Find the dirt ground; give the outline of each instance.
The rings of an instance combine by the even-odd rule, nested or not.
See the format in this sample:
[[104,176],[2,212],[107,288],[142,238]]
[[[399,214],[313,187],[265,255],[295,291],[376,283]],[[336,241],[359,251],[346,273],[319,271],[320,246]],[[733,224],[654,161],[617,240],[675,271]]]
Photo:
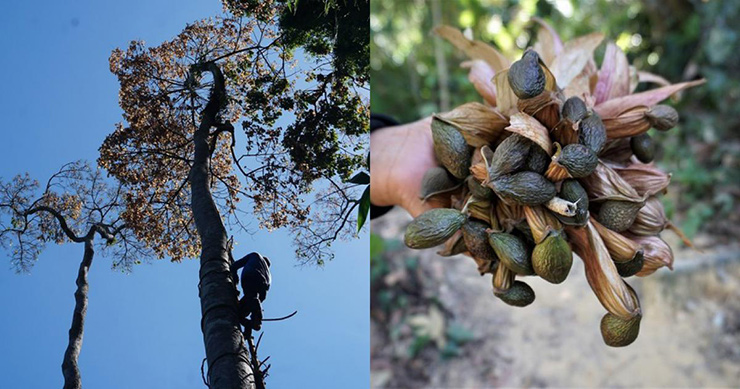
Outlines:
[[[410,218],[402,210],[396,210],[372,223],[372,232],[390,242],[381,259],[385,270],[373,279],[371,338],[371,386],[375,388],[415,388],[546,387],[737,387],[740,382],[740,246],[732,245],[697,251],[675,249],[679,246],[668,231],[663,235],[674,248],[676,255],[674,271],[663,269],[648,277],[627,279],[640,296],[643,312],[639,339],[624,349],[604,346],[598,324],[605,312],[587,284],[582,263],[576,257],[569,278],[561,285],[553,285],[534,277],[526,278],[538,297],[533,304],[522,309],[506,305],[491,295],[491,275],[479,276],[472,260],[466,257],[439,258],[434,249],[413,252],[397,242]],[[702,247],[712,238],[699,236],[695,241]],[[457,345],[452,356],[447,353],[451,342]]]

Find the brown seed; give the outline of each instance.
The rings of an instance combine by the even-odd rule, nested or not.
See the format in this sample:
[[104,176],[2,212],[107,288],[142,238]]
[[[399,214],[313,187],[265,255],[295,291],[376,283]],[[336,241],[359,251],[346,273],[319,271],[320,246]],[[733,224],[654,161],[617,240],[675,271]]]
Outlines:
[[444,167],[454,176],[460,179],[464,179],[468,176],[469,172],[472,150],[468,145],[462,135],[457,128],[435,117],[431,124],[434,147],[434,151],[437,158]]
[[563,147],[563,148],[557,162],[564,167],[573,178],[580,178],[590,175],[595,169],[598,163],[598,159],[593,151],[589,148],[581,144],[570,144]]
[[536,173],[527,171],[500,177],[491,184],[494,191],[497,195],[505,199],[513,201],[518,204],[523,205],[539,205],[546,202],[555,196],[556,192],[554,184],[542,176]]
[[601,321],[601,331],[604,342],[609,346],[614,347],[624,347],[634,342],[639,334],[639,329],[641,318],[639,314],[630,319],[626,320],[607,312]]
[[676,126],[679,118],[678,112],[672,107],[665,105],[656,105],[647,111],[645,114],[648,120],[653,127],[661,131],[666,131]]
[[536,97],[544,91],[546,82],[546,78],[543,69],[541,68],[538,54],[532,50],[527,50],[519,61],[514,62],[511,66],[508,72],[508,80],[512,90],[519,99],[526,99]]
[[630,139],[630,145],[631,149],[634,154],[641,162],[645,163],[649,163],[653,161],[655,153],[655,144],[653,140],[647,133],[640,134],[642,135],[635,136]]
[[578,136],[579,138],[579,143],[589,147],[597,156],[601,151],[606,143],[607,135],[605,126],[599,115],[594,112],[589,115],[589,116],[582,120],[579,126]]

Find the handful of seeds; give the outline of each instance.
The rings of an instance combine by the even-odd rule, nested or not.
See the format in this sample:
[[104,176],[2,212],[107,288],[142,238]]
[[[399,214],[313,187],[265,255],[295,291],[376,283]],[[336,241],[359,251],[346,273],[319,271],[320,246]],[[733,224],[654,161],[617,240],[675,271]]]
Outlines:
[[[608,42],[603,63],[598,70],[592,55],[604,36],[594,33],[564,44],[552,29],[542,23],[537,44],[511,65],[501,53],[483,42],[467,40],[458,30],[442,26],[435,31],[471,57],[469,77],[488,104],[469,103],[432,119],[433,149],[441,166],[430,170],[424,178],[420,195],[425,200],[438,195],[451,198],[451,208],[429,210],[412,221],[405,232],[405,244],[412,248],[427,248],[444,244],[441,256],[465,253],[473,258],[481,275],[492,274],[493,294],[507,304],[523,307],[535,301],[534,292],[522,278],[536,275],[553,284],[563,283],[570,271],[574,252],[584,261],[587,281],[607,312],[600,323],[605,344],[616,347],[629,345],[636,339],[642,314],[637,294],[623,278],[648,275],[662,267],[672,268],[673,253],[659,235],[666,228],[672,229],[688,242],[666,218],[658,196],[666,191],[671,176],[652,165],[656,145],[647,133],[650,128],[665,132],[677,124],[679,114],[670,106],[657,104],[683,89],[700,83],[704,80],[671,85],[654,75],[635,71],[617,46]],[[638,82],[646,79],[663,85],[659,88],[633,94]]]

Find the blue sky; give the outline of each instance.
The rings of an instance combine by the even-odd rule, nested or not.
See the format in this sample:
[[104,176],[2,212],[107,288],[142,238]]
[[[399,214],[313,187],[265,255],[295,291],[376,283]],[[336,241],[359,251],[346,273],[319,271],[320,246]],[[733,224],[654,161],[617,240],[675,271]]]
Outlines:
[[[0,65],[0,113],[2,121],[0,148],[0,177],[9,178],[24,171],[43,181],[63,163],[78,159],[96,160],[98,146],[120,118],[117,83],[108,70],[108,57],[112,49],[126,45],[132,39],[142,39],[152,45],[172,37],[189,22],[220,13],[222,7],[218,0],[194,1],[137,1],[119,2],[67,1],[15,2],[6,5],[0,15],[2,58]],[[256,250],[272,258],[273,286],[264,305],[266,317],[277,317],[299,309],[299,315],[285,322],[266,323],[261,356],[271,355],[272,368],[267,387],[342,388],[366,387],[369,383],[369,269],[367,237],[335,245],[336,259],[323,268],[296,267],[290,236],[284,232],[258,231],[255,236],[237,235],[236,257]],[[135,267],[131,275],[110,271],[110,260],[97,256],[90,272],[89,304],[80,366],[85,388],[203,388],[199,367],[204,357],[197,286],[198,260],[174,263],[164,260]],[[15,275],[5,252],[0,254],[0,327],[3,349],[0,364],[3,388],[45,388],[62,386],[61,364],[72,316],[74,283],[83,249],[80,244],[48,245],[30,275]]]

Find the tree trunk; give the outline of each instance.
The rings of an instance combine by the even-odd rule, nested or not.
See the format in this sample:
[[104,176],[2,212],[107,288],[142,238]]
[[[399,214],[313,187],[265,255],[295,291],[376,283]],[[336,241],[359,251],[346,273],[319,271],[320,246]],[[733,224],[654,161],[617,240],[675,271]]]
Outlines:
[[202,319],[201,323],[208,365],[209,388],[250,388],[252,379],[248,354],[241,331],[237,311],[237,298],[230,274],[230,268],[226,231],[211,193],[210,186],[209,162],[210,154],[208,139],[210,129],[217,124],[215,120],[224,92],[223,78],[216,65],[211,63],[207,65],[214,78],[214,86],[208,103],[202,114],[201,123],[194,135],[195,155],[189,178],[191,187],[191,205],[194,219],[202,247],[201,253],[199,295],[201,301]]
[[64,355],[62,366],[62,370],[64,377],[64,389],[77,389],[81,388],[81,377],[78,365],[78,359],[82,345],[85,319],[88,301],[88,292],[89,286],[87,277],[94,255],[93,242],[91,238],[84,241],[84,252],[83,259],[80,265],[76,282],[77,288],[75,294],[75,305],[72,323],[69,333],[69,342]]

